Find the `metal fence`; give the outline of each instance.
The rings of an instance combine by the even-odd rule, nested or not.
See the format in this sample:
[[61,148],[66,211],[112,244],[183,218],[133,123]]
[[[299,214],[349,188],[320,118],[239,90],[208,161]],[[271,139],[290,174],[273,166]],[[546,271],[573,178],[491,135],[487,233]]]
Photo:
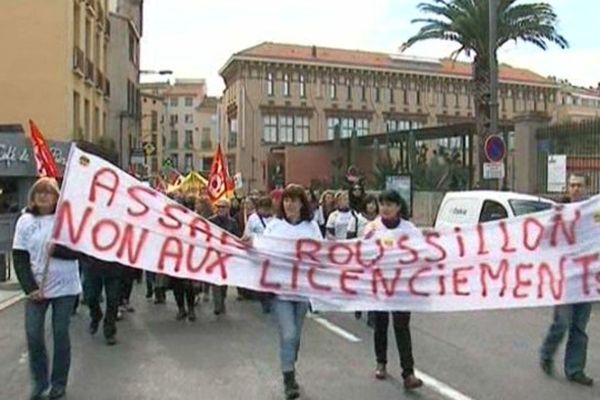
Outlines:
[[566,155],[566,176],[572,173],[585,175],[590,194],[600,193],[600,119],[576,123],[569,123],[541,128],[536,132],[538,166],[538,193],[548,193],[552,192],[548,186],[548,160],[551,155]]

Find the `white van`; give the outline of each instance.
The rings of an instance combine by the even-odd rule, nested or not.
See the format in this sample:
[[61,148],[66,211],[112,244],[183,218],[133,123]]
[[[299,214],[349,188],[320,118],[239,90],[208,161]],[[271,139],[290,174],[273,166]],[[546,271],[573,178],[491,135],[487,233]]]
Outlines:
[[436,229],[461,225],[469,225],[534,213],[549,209],[556,203],[551,200],[535,196],[511,192],[497,191],[464,191],[462,192],[448,192],[443,199],[437,214],[434,226]]

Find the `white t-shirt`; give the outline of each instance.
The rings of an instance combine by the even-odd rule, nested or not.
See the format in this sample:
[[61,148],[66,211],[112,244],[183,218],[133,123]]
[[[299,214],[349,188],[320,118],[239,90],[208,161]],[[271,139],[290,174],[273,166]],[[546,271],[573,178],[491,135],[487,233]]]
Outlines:
[[264,232],[264,236],[269,236],[281,238],[298,239],[312,239],[321,240],[323,239],[318,225],[315,221],[303,221],[298,224],[293,225],[283,219],[278,219],[274,218],[267,226]]
[[[278,238],[299,239],[310,239],[321,240],[323,239],[318,224],[313,220],[309,222],[307,221],[303,221],[296,225],[291,224],[285,220],[281,219],[273,219],[268,225],[264,232],[264,236],[269,236]],[[278,295],[279,299],[287,301],[309,301],[305,298],[300,296],[282,295]]]
[[50,245],[55,215],[35,216],[30,213],[24,213],[17,221],[13,243],[13,249],[27,251],[30,256],[30,261],[33,274],[38,287],[42,290],[44,298],[53,298],[81,293],[81,285],[78,262],[77,260],[68,260],[51,257],[49,261],[46,279],[42,283],[48,257],[48,249]]
[[354,233],[356,237],[360,237],[368,221],[359,213],[350,210],[346,211],[342,211],[336,210],[330,214],[325,228],[334,230],[335,239],[340,240],[344,240],[348,238],[348,233]]
[[380,216],[373,221],[369,222],[366,227],[364,233],[364,237],[367,239],[381,239],[383,244],[385,245],[389,242],[395,243],[395,239],[403,235],[408,235],[409,237],[422,238],[422,233],[420,229],[415,226],[412,222],[402,219],[399,225],[393,229],[388,229],[382,222]]
[[256,213],[252,213],[248,219],[245,229],[244,236],[249,237],[254,237],[263,234],[265,230],[267,225],[274,219],[271,216],[267,217],[262,217]]

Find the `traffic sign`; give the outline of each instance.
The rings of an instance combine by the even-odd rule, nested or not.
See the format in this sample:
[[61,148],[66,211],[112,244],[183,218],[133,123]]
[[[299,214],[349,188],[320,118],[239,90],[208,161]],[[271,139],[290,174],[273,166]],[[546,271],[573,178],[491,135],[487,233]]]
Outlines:
[[505,176],[505,170],[503,162],[497,162],[487,163],[487,162],[483,164],[483,175],[484,179],[503,179]]
[[487,160],[493,163],[500,162],[504,160],[506,153],[506,148],[505,143],[501,136],[497,135],[491,135],[486,138],[484,149]]

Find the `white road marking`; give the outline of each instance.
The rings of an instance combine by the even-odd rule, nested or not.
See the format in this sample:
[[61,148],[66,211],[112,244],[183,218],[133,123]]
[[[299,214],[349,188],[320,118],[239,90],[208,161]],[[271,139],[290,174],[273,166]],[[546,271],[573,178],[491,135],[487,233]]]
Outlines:
[[474,399],[456,390],[442,382],[431,376],[419,370],[415,370],[416,376],[423,380],[424,384],[428,387],[446,398],[453,400],[472,400]]
[[20,301],[26,297],[24,293],[20,293],[19,295],[16,295],[1,303],[0,304],[0,311],[1,311],[11,306]]
[[[458,391],[446,384],[420,370],[415,370],[416,375],[423,380],[424,385],[446,398],[450,400],[474,400],[474,399]],[[351,342],[359,342],[362,340],[351,333],[327,320],[325,318],[310,314],[309,318],[320,324],[332,332]]]
[[355,343],[361,341],[361,339],[349,332],[338,326],[334,324],[322,317],[317,316],[312,314],[308,317],[313,320],[332,332],[345,339],[351,342]]

